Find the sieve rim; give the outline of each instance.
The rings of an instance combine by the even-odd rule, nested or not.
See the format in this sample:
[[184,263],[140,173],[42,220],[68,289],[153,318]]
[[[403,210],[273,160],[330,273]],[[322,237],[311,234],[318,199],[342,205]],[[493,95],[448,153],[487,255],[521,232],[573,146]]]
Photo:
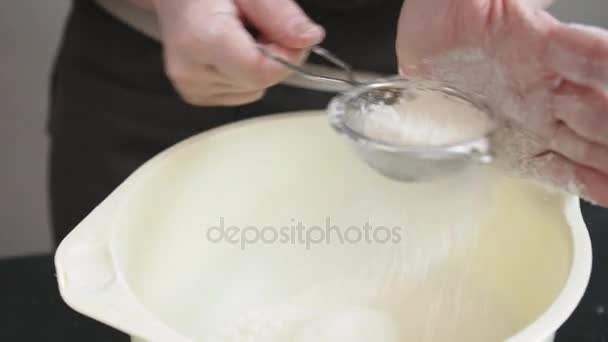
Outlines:
[[[331,126],[339,133],[345,135],[357,144],[388,152],[438,156],[445,155],[467,155],[474,151],[484,154],[489,154],[490,137],[498,128],[497,117],[481,95],[460,90],[444,82],[410,78],[406,78],[402,76],[393,76],[364,83],[336,96],[331,100],[327,109]],[[346,123],[347,105],[362,94],[374,89],[391,88],[410,89],[413,88],[438,91],[450,96],[455,97],[468,103],[484,113],[491,122],[488,129],[478,138],[468,139],[447,144],[429,145],[399,144],[373,138],[351,127]]]

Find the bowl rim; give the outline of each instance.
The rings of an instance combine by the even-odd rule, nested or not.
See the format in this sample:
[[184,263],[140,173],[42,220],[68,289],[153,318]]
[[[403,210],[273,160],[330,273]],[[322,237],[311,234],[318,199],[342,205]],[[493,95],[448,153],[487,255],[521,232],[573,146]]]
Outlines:
[[590,279],[592,266],[592,249],[591,240],[582,213],[580,199],[573,195],[564,195],[563,210],[569,229],[570,241],[572,248],[571,265],[566,279],[561,290],[558,295],[539,317],[513,336],[509,337],[506,341],[513,342],[542,341],[552,337],[563,324],[572,314],[580,302],[586,291]]

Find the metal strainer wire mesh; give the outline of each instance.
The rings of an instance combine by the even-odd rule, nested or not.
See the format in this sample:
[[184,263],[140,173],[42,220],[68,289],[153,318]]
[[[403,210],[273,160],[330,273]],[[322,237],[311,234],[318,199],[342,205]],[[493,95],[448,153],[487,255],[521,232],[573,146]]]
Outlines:
[[434,180],[452,175],[476,162],[489,163],[492,159],[490,141],[490,136],[496,127],[492,126],[475,138],[437,146],[418,146],[406,145],[367,135],[363,127],[370,114],[382,106],[391,106],[412,100],[412,90],[438,93],[466,102],[487,114],[489,119],[494,119],[491,111],[480,97],[457,90],[439,82],[412,80],[397,77],[366,82],[357,81],[350,65],[323,48],[316,46],[311,48],[311,52],[324,58],[334,65],[345,71],[346,79],[336,78],[314,73],[301,66],[292,64],[273,54],[263,47],[259,46],[260,51],[267,56],[304,77],[336,88],[351,89],[332,99],[328,109],[331,126],[339,133],[348,138],[358,155],[371,167],[383,175],[391,179],[403,182],[416,182]]

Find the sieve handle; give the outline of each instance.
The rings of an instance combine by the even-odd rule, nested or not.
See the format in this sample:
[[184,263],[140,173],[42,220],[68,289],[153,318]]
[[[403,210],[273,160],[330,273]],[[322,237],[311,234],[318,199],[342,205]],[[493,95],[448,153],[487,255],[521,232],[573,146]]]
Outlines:
[[313,72],[302,66],[296,65],[272,53],[262,45],[258,44],[258,49],[262,54],[280,64],[295,72],[300,76],[320,84],[325,88],[333,89],[337,92],[345,91],[362,83],[355,81],[353,70],[351,66],[324,48],[317,46],[313,46],[310,50],[310,52],[322,57],[334,65],[345,71],[348,79],[343,79],[331,77]]

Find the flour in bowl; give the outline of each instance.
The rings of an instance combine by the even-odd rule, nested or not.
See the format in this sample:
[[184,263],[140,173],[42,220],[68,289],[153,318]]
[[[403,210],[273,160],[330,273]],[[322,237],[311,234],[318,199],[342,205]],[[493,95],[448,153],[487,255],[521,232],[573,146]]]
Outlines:
[[[228,289],[217,298],[219,303],[232,303],[231,298],[245,298],[242,293],[256,294],[255,299],[233,307],[233,311],[218,319],[216,334],[204,341],[225,342],[334,342],[428,342],[451,341],[483,342],[505,340],[523,325],[512,312],[508,302],[499,295],[485,288],[479,277],[485,267],[479,263],[478,250],[484,243],[478,238],[493,197],[493,177],[490,170],[473,168],[458,176],[420,184],[362,183],[358,186],[359,197],[351,197],[338,205],[346,207],[350,216],[341,226],[367,219],[385,226],[402,225],[403,240],[390,244],[368,244],[363,242],[351,245],[337,244],[309,251],[304,258],[294,258],[298,250],[285,250],[275,256],[285,261],[285,267],[280,269],[268,259],[263,263],[250,263],[247,269],[255,274],[267,274],[273,281],[256,282],[246,275],[236,274],[231,283],[238,284],[232,289]],[[273,287],[261,296],[258,290]],[[272,254],[272,249],[259,251]],[[291,282],[295,276],[302,281]],[[324,256],[316,260],[315,254]]]

